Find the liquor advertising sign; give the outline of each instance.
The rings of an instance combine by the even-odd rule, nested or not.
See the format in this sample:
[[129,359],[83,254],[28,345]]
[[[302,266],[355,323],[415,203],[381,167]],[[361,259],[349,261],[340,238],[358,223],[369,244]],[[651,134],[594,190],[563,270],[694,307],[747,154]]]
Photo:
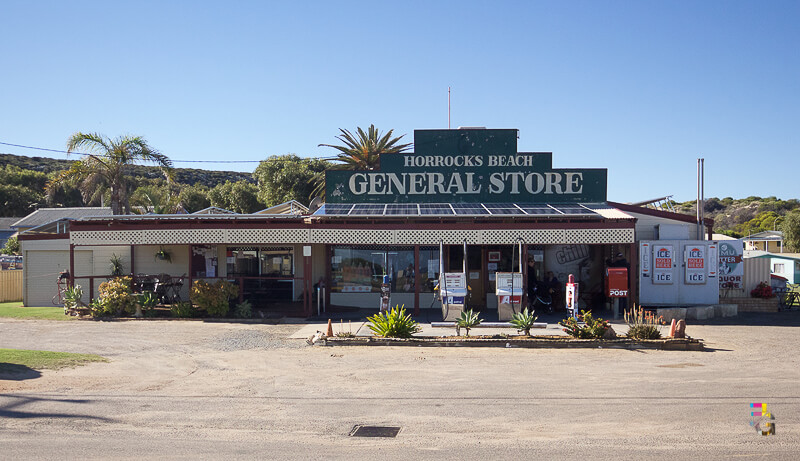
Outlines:
[[743,275],[744,273],[743,260],[743,242],[740,240],[733,240],[719,242],[719,279],[720,289],[744,289]]
[[652,267],[653,281],[654,284],[673,284],[673,266],[674,254],[672,245],[653,244],[653,263]]
[[706,268],[705,261],[706,245],[690,245],[685,248],[685,282],[688,284],[702,284],[706,283]]

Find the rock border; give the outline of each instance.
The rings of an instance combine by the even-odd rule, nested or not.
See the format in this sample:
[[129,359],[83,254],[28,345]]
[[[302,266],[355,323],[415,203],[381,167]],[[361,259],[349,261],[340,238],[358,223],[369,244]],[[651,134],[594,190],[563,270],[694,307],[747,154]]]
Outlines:
[[514,348],[588,348],[593,349],[602,348],[625,349],[677,350],[682,351],[704,351],[704,345],[702,339],[690,338],[681,339],[635,340],[626,338],[610,339],[576,339],[568,337],[534,337],[523,338],[480,338],[458,337],[416,337],[407,339],[397,338],[365,337],[346,338],[336,337],[329,337],[325,339],[325,344],[329,346],[402,346],[425,347],[491,347]]

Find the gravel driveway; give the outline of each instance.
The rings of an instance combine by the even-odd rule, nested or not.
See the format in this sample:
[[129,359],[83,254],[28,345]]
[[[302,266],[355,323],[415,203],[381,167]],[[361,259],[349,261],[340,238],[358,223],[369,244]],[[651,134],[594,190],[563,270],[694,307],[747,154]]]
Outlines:
[[[688,334],[706,339],[708,352],[534,349],[309,347],[303,339],[287,339],[302,326],[210,323],[191,321],[69,322],[0,320],[0,347],[98,353],[112,361],[59,371],[44,371],[38,380],[0,380],[0,458],[176,458],[358,459],[563,457],[587,457],[595,459],[691,458],[728,459],[735,456],[795,459],[800,446],[800,363],[796,352],[800,343],[800,313],[787,312],[689,326]],[[761,438],[749,425],[749,403],[767,402],[778,418],[778,435]],[[355,424],[394,425],[401,427],[398,437],[389,439],[361,439],[347,436]]]

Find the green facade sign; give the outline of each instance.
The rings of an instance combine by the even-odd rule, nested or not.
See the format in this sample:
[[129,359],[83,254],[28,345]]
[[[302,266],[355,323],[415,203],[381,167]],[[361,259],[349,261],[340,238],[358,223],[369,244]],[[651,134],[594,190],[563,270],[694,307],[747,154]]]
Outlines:
[[414,135],[415,153],[385,154],[380,155],[380,169],[369,171],[348,171],[330,170],[326,172],[326,202],[331,203],[597,203],[606,201],[607,185],[607,169],[552,169],[552,153],[517,153],[517,129],[461,129],[456,130],[415,130]]

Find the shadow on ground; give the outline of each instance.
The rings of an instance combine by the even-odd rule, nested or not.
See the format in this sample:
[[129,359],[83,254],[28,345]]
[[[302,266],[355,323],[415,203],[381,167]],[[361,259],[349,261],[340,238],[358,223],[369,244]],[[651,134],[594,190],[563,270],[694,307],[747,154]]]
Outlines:
[[33,404],[44,404],[48,406],[53,403],[74,404],[84,404],[91,403],[91,400],[83,399],[62,399],[24,396],[20,395],[0,394],[0,418],[30,419],[33,418],[65,418],[86,419],[97,420],[107,422],[112,420],[106,418],[93,416],[71,412],[63,413],[48,412],[46,413],[39,413],[32,411],[24,411],[19,408]]
[[740,312],[736,317],[717,318],[701,320],[690,320],[686,323],[697,325],[731,325],[754,326],[778,326],[793,327],[800,326],[800,310],[795,309],[790,311],[772,312]]
[[20,381],[39,378],[41,376],[40,372],[24,365],[0,362],[0,380]]

